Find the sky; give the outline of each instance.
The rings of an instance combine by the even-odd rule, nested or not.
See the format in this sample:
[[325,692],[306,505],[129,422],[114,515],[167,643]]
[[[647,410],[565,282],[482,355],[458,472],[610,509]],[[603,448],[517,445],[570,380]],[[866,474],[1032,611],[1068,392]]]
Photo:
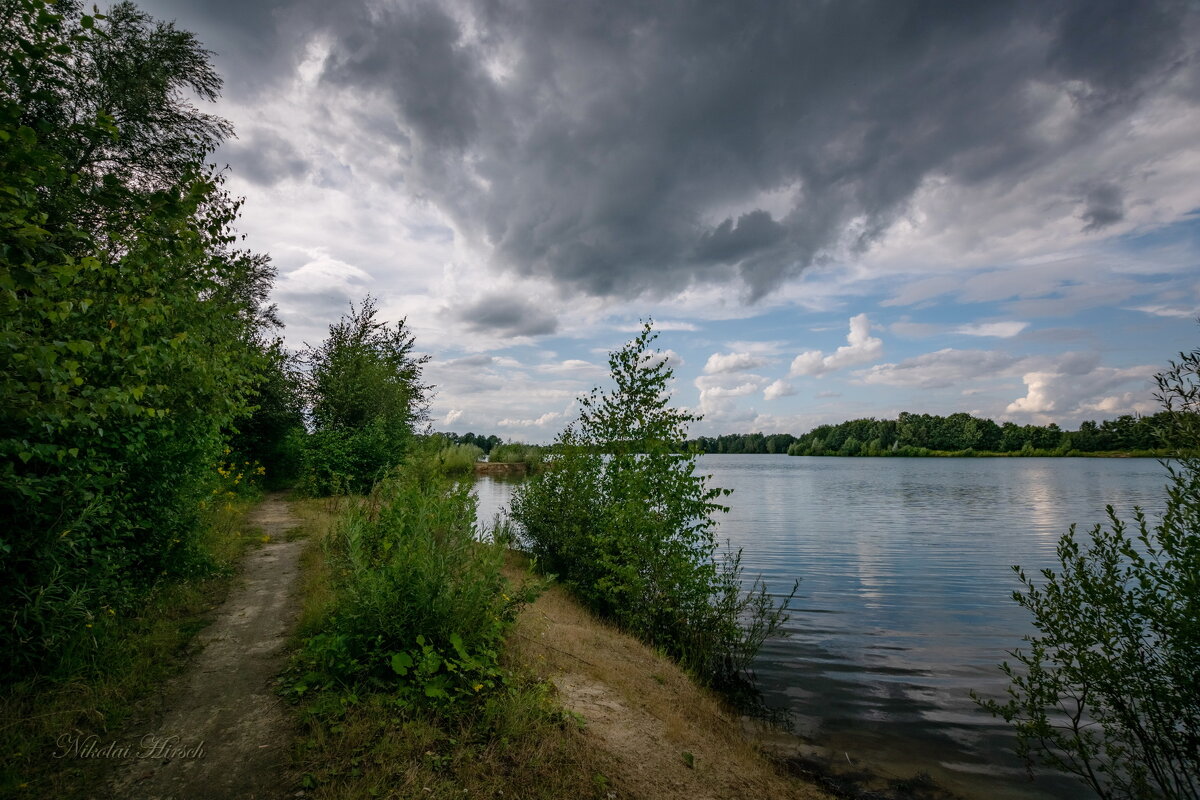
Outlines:
[[1062,425],[1156,410],[1152,376],[1200,337],[1200,3],[1191,0],[731,2],[623,0],[348,0],[145,0],[144,10],[198,34],[226,83],[216,109],[238,132],[215,155],[234,193],[246,197],[239,228],[252,250],[270,253],[279,272],[274,294],[291,348],[320,342],[330,324],[370,292],[388,321],[407,319],[437,390],[429,412],[434,429],[546,442],[576,416],[576,397],[606,380],[606,357],[651,317],[675,369],[674,402],[704,415],[692,433],[805,432],[817,424],[910,411]]

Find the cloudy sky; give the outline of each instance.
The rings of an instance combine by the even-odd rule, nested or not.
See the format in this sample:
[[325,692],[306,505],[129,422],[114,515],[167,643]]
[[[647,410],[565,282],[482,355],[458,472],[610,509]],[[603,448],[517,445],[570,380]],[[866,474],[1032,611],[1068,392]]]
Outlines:
[[372,292],[389,320],[406,317],[430,363],[435,428],[547,441],[574,415],[574,398],[606,376],[605,356],[652,316],[677,368],[676,400],[705,414],[695,432],[803,432],[817,423],[910,410],[1064,424],[1154,408],[1149,378],[1174,354],[1200,341],[1200,11],[1195,0],[975,2],[719,2],[623,0],[350,0],[145,0],[143,8],[198,34],[227,82],[217,111],[234,122],[238,135],[216,155],[245,204],[241,226],[250,247],[271,253],[280,274],[275,293],[291,346],[317,341],[348,304]]

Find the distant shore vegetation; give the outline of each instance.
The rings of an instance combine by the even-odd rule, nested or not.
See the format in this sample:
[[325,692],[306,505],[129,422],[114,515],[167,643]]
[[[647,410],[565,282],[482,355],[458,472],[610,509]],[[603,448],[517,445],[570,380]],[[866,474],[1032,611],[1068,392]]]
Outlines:
[[[819,426],[799,436],[786,433],[766,434],[759,432],[696,437],[683,443],[684,450],[705,454],[785,454],[794,456],[1001,457],[1161,457],[1170,455],[1184,445],[1164,438],[1166,420],[1163,413],[1145,416],[1123,415],[1111,420],[1082,422],[1077,430],[1066,430],[1053,423],[1044,425],[1001,423],[959,412],[948,416],[904,412],[896,419],[863,418]],[[468,447],[479,448],[475,457],[497,463],[540,463],[545,459],[546,446],[502,441],[499,436],[469,433],[440,433],[448,446],[465,445],[457,453],[465,453]]]
[[504,441],[496,435],[485,435],[469,432],[464,434],[448,433],[438,433],[434,435],[443,439],[446,447],[443,456],[459,465],[470,453],[473,461],[486,459],[490,463],[522,463],[532,466],[542,463],[549,448],[547,446]]
[[895,420],[867,418],[819,426],[802,435],[749,433],[694,438],[686,444],[697,452],[719,454],[786,454],[796,456],[1000,457],[1025,456],[1088,456],[1152,457],[1168,455],[1176,448],[1162,437],[1167,424],[1163,413],[1146,416],[1123,415],[1111,420],[1082,422],[1077,431],[1065,430],[1053,423],[1044,426],[1002,423],[961,413],[944,416],[904,412]]

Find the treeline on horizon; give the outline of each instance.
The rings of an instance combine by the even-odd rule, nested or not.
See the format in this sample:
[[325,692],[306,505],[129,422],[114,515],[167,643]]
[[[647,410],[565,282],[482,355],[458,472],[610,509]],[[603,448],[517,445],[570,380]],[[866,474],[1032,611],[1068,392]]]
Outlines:
[[[896,420],[864,418],[819,426],[802,435],[750,433],[695,437],[684,442],[684,449],[707,454],[783,454],[799,456],[874,456],[981,455],[991,454],[1057,456],[1096,454],[1157,455],[1178,444],[1163,439],[1167,412],[1146,416],[1123,415],[1111,420],[1081,422],[1079,430],[1065,430],[1053,423],[1044,426],[995,421],[959,412],[948,416],[902,412]],[[505,443],[498,435],[438,433],[451,444],[473,445],[494,461],[507,459],[509,449],[544,450],[543,446]]]
[[1111,420],[1081,422],[1078,431],[1064,430],[1054,423],[1043,426],[1008,422],[1001,423],[963,413],[944,416],[903,412],[895,420],[866,418],[819,426],[802,435],[751,433],[692,438],[686,444],[702,453],[723,454],[785,454],[799,456],[915,456],[951,454],[968,455],[996,454],[1054,456],[1097,454],[1155,455],[1175,443],[1163,441],[1166,412],[1145,416],[1123,415]]

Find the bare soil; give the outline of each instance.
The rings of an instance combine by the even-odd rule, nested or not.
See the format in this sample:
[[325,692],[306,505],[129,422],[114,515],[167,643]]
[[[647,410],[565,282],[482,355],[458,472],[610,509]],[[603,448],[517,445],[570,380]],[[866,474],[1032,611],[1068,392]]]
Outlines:
[[274,692],[274,680],[284,666],[285,646],[298,610],[299,561],[304,541],[286,541],[285,533],[301,524],[280,495],[271,495],[250,514],[248,524],[259,529],[268,541],[245,556],[240,580],[216,613],[216,621],[197,637],[201,649],[185,672],[164,688],[154,722],[123,737],[132,748],[105,796],[143,800],[272,800],[285,796],[293,785],[285,769],[293,733],[284,708]]
[[604,753],[615,795],[668,800],[699,800],[722,798],[756,798],[822,800],[831,796],[806,779],[787,774],[763,755],[742,730],[738,714],[692,681],[675,663],[587,612],[560,587],[555,586],[522,613],[514,643],[526,661],[552,680],[566,709],[578,715],[585,734]]

